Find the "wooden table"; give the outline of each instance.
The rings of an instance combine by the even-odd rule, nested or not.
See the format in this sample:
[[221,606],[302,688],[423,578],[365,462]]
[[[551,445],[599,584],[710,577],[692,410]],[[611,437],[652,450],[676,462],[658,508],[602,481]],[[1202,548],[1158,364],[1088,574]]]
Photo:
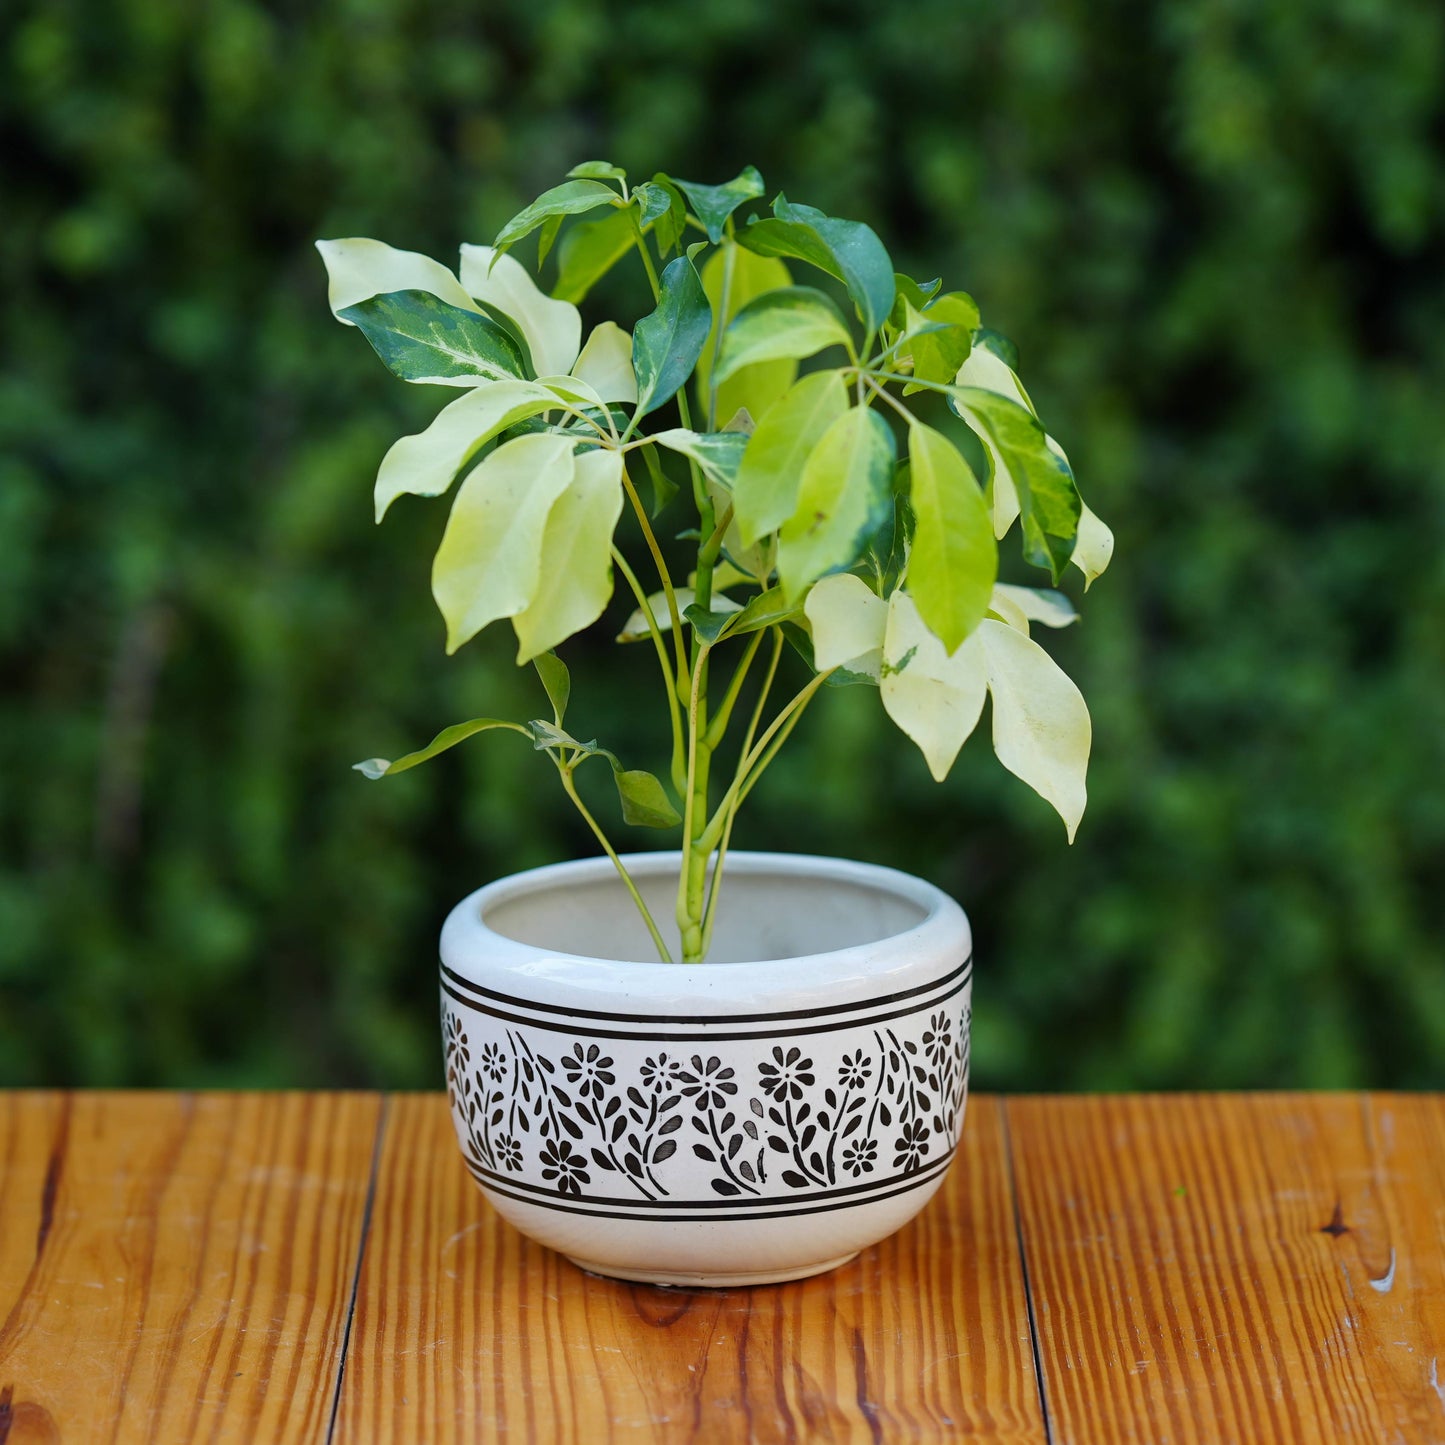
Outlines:
[[940,1194],[913,1225],[836,1273],[801,1283],[733,1291],[666,1291],[594,1278],[524,1240],[487,1208],[461,1165],[441,1096],[0,1093],[0,1442],[198,1442],[705,1441],[905,1441],[971,1438],[1025,1442],[1445,1442],[1445,1096],[1329,1094],[973,1099],[961,1155]]

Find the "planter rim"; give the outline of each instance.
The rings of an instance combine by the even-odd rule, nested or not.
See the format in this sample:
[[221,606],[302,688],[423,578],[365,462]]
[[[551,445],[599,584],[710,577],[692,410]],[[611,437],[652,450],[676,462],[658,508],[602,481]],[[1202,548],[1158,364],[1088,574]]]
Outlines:
[[[478,966],[532,975],[554,986],[576,985],[589,990],[621,985],[704,992],[741,987],[767,990],[792,987],[804,981],[800,974],[837,978],[872,974],[885,959],[924,955],[947,941],[969,954],[972,936],[965,913],[955,900],[934,885],[902,871],[880,865],[818,855],[739,851],[728,854],[727,867],[730,882],[749,877],[796,878],[858,886],[907,900],[924,911],[918,923],[884,937],[821,952],[760,960],[668,964],[656,959],[621,960],[566,952],[519,941],[488,926],[485,911],[512,899],[617,877],[613,863],[605,856],[546,865],[503,877],[472,892],[452,909],[441,932],[441,959],[449,968],[471,975]],[[634,879],[675,872],[682,856],[676,850],[621,855]]]

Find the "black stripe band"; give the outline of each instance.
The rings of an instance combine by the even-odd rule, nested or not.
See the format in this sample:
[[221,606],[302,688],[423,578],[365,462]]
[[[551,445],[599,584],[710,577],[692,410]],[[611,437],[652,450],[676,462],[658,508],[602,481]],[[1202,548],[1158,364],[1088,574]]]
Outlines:
[[[831,1191],[803,1197],[824,1203],[797,1203],[793,1197],[751,1200],[751,1213],[721,1213],[722,1209],[738,1210],[737,1200],[719,1201],[716,1206],[710,1201],[657,1201],[650,1212],[639,1212],[634,1201],[622,1201],[628,1209],[601,1208],[569,1203],[567,1196],[554,1192],[540,1197],[516,1192],[468,1160],[467,1167],[480,1185],[513,1201],[570,1214],[602,1218],[657,1223],[767,1220],[830,1212],[885,1201],[934,1181],[948,1167],[954,1156],[956,1146],[943,1157],[915,1173],[895,1180],[891,1188],[880,1182],[880,1192],[863,1197],[836,1198],[838,1194],[850,1191]],[[707,1213],[681,1213],[706,1209]],[[509,1181],[514,1188],[520,1182]],[[793,1205],[787,1209],[774,1206]]]
[[[918,996],[953,980],[972,965],[972,952],[950,973],[931,982],[892,994],[852,1004],[832,1005],[819,1008],[746,1015],[730,1015],[726,1020],[731,1023],[761,1023],[790,1018],[811,1019],[826,1015],[846,1013],[869,1007],[886,1005]],[[485,988],[456,973],[443,963],[440,967],[441,974],[458,987],[492,1001],[533,1011],[614,1022],[636,1022],[637,1014],[584,1009],[531,1001]],[[679,1016],[658,1020],[669,1025],[702,1025],[721,1021],[717,1015]]]
[[[916,1013],[945,1003],[962,991],[972,979],[970,970],[945,993],[925,1002],[914,1002],[886,1013],[837,1019],[809,1026],[795,1024],[780,1028],[739,1033],[723,1032],[734,1024],[735,1019],[724,1016],[712,1020],[714,1027],[705,1031],[671,1030],[657,1025],[673,1021],[630,1016],[638,1027],[632,1030],[620,1030],[586,1025],[580,1026],[569,1017],[554,1021],[518,1015],[466,996],[444,981],[442,990],[458,1002],[501,1021],[589,1038],[667,1042],[699,1042],[746,1041],[789,1038],[871,1026]],[[891,1002],[895,995],[853,1006],[855,1012]],[[960,970],[950,977],[957,978]]]

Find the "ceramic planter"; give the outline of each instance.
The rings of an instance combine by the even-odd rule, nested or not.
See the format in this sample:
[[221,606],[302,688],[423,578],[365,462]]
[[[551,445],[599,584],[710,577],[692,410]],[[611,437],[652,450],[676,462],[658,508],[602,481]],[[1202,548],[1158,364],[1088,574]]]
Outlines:
[[[971,981],[970,930],[961,908],[935,887],[893,870],[826,858],[744,853],[729,856],[712,955],[704,966],[651,962],[647,934],[607,858],[550,866],[503,879],[471,894],[449,916],[441,937],[442,1016],[449,1096],[457,1134],[470,1171],[496,1209],[521,1231],[597,1273],[661,1284],[734,1285],[796,1279],[831,1268],[897,1229],[920,1210],[939,1186],[957,1145],[967,1091]],[[671,918],[677,854],[643,854],[625,860],[656,918]]]

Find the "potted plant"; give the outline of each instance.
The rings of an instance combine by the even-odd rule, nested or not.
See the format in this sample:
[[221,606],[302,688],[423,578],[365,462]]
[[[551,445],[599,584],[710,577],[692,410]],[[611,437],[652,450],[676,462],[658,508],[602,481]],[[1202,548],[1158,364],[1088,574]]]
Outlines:
[[[1057,580],[1071,561],[1091,580],[1106,566],[1113,539],[1081,502],[1067,459],[1039,424],[1006,340],[983,327],[971,297],[899,275],[872,229],[778,197],[762,215],[757,170],[715,187],[657,176],[633,186],[620,168],[591,161],[512,218],[490,246],[462,246],[460,270],[367,239],[320,241],[336,318],[360,330],[396,376],[461,392],[424,431],[392,445],[375,481],[378,521],[399,495],[454,496],[431,573],[450,654],[504,618],[547,697],[546,717],[456,722],[416,753],[357,765],[372,779],[402,772],[483,731],[512,732],[547,760],[606,855],[494,881],[456,906],[441,935],[443,1024],[450,1105],[467,1164],[496,1208],[525,1231],[595,1271],[661,1283],[721,1284],[797,1278],[837,1264],[913,1216],[938,1186],[959,1137],[967,1085],[971,949],[963,911],[933,886],[890,870],[830,859],[729,852],[737,814],[815,697],[832,685],[868,685],[942,780],[991,697],[994,749],[1003,763],[1056,807],[1072,837],[1084,808],[1090,721],[1080,694],[1029,633],[1075,620],[1064,594],[998,582],[998,540],[1017,523],[1025,561]],[[570,674],[554,649],[601,617],[625,587],[619,640],[653,656],[671,732],[671,759],[657,772],[637,768],[624,739],[586,740],[569,729]],[[630,258],[644,269],[656,305],[630,329],[603,319],[584,338],[578,304],[607,269]],[[623,854],[575,787],[580,768],[610,767],[625,825],[681,831],[675,852]],[[558,277],[547,296],[512,251],[535,233],[539,271],[556,245]],[[644,544],[630,560],[614,536],[627,512]]]

